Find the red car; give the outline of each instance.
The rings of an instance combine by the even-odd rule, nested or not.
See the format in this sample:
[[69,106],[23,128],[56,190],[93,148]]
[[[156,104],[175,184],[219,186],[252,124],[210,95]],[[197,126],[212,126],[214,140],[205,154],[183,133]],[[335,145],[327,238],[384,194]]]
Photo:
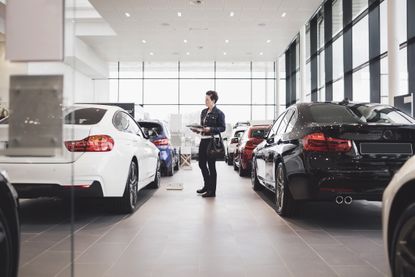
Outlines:
[[251,170],[251,164],[253,156],[253,151],[256,147],[259,144],[263,141],[265,136],[271,127],[271,125],[254,125],[249,128],[240,139],[235,152],[234,157],[234,169],[239,171],[239,176],[245,176],[249,174]]

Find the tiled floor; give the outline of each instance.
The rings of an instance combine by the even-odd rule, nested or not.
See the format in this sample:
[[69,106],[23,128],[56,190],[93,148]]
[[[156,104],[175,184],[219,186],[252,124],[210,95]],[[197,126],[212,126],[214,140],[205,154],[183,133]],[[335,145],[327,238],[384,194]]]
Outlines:
[[[284,220],[273,211],[269,193],[256,193],[251,189],[250,178],[241,178],[226,163],[218,162],[219,181],[216,199],[204,199],[196,195],[195,191],[201,183],[201,176],[196,163],[192,171],[182,170],[173,177],[162,179],[162,187],[158,190],[145,190],[140,193],[141,207],[131,216],[122,216],[110,213],[101,201],[84,201],[77,203],[75,219],[74,268],[75,276],[125,276],[181,276],[252,276],[257,277],[274,276],[354,276],[387,276],[387,268],[381,235],[381,204],[363,201],[354,203],[350,206],[338,206],[333,203],[317,203],[304,205],[302,213],[295,219]],[[68,205],[58,200],[43,199],[22,202],[22,246],[20,276],[25,277],[71,276],[71,243]],[[166,191],[165,185],[181,181],[184,185],[184,191]]]

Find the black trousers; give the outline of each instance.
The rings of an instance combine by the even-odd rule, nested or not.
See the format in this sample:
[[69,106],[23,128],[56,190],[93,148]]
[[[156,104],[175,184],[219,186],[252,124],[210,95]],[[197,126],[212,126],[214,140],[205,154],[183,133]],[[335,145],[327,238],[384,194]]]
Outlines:
[[207,156],[206,151],[207,153],[207,148],[211,139],[201,139],[201,141],[199,147],[198,160],[199,158],[199,166],[201,170],[203,176],[204,182],[204,188],[206,188],[208,193],[212,193],[215,194],[216,192],[217,175],[215,162],[216,164],[216,159],[209,159]]

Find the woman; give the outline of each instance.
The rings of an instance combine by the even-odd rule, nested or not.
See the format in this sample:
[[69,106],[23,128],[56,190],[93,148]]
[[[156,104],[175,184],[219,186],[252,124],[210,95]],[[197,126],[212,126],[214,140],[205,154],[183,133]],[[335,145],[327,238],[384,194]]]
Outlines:
[[225,131],[226,128],[225,123],[225,116],[223,112],[216,107],[216,103],[218,100],[218,94],[214,91],[207,91],[205,98],[205,105],[208,107],[201,112],[201,124],[203,127],[201,140],[199,148],[199,164],[204,180],[204,185],[202,189],[197,190],[197,193],[203,193],[202,197],[215,197],[216,192],[217,174],[215,164],[217,159],[207,158],[207,149],[209,144],[212,139],[212,134],[216,136]]

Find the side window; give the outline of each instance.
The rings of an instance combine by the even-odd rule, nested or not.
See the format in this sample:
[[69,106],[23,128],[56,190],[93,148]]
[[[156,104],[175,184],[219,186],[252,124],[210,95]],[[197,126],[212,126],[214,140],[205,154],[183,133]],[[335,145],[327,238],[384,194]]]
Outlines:
[[277,131],[277,134],[278,136],[283,134],[284,133],[289,121],[291,118],[294,111],[293,109],[289,109],[284,116],[280,125]]
[[277,133],[278,128],[281,122],[284,117],[285,113],[282,113],[278,118],[274,124],[271,130],[270,131],[269,136],[275,136]]
[[293,128],[296,123],[298,116],[298,114],[296,110],[294,110],[294,112],[289,122],[286,130],[285,133],[289,133],[291,132]]
[[124,113],[123,114],[126,118],[127,116],[128,125],[128,129],[127,127],[126,132],[137,135],[137,134],[141,136],[141,131],[139,127],[135,121],[128,115]]
[[128,119],[123,112],[117,112],[114,116],[113,120],[113,124],[116,129],[120,131],[124,132],[127,130],[129,123]]

